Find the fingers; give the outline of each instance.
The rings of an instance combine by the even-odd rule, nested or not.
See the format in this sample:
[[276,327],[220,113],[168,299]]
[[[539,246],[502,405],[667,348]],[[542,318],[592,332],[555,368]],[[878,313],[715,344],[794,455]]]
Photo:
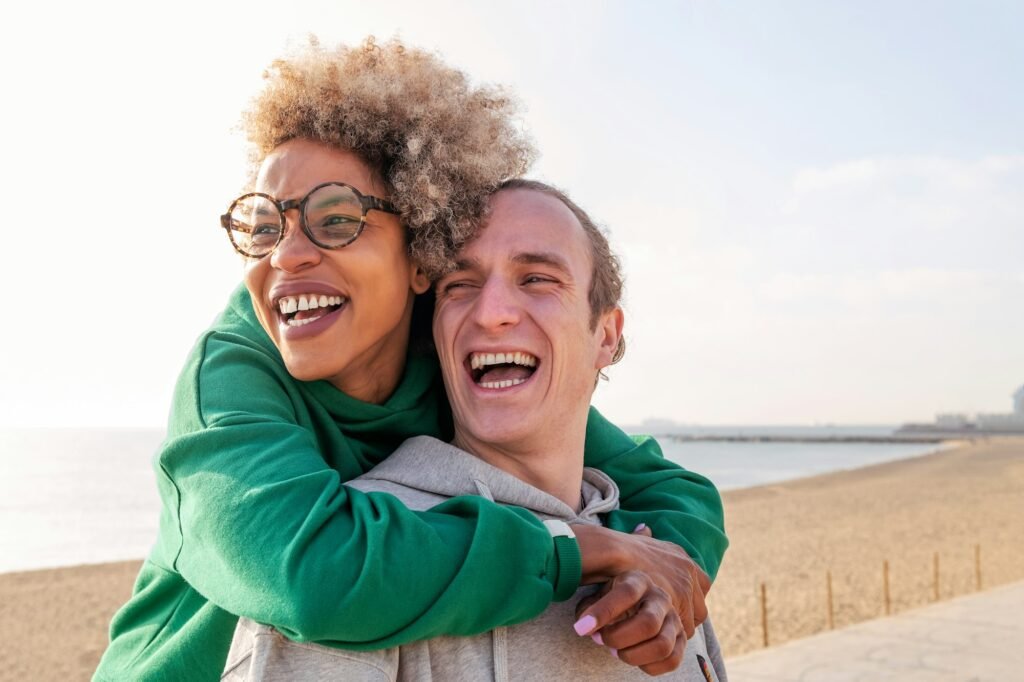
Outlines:
[[659,661],[640,665],[640,669],[650,676],[655,676],[664,674],[677,669],[682,662],[685,652],[687,641],[681,632],[676,638],[672,652],[669,656]]
[[710,590],[711,586],[711,582],[707,574],[694,565],[697,576],[697,582],[703,594],[706,595]]
[[598,601],[602,595],[601,593],[595,593],[581,598],[575,607],[577,621],[584,616],[587,609]]
[[646,524],[640,523],[632,532],[632,534],[637,535],[642,535],[646,537],[652,538],[653,534],[650,528]]
[[[694,592],[691,604],[692,612],[692,619],[694,626],[699,626],[705,621],[708,616],[708,610],[705,599],[703,594]],[[692,636],[693,632],[687,629],[687,637]]]
[[663,659],[671,652],[676,635],[684,630],[673,606],[665,593],[653,585],[641,602],[633,609],[633,613],[612,624],[603,627],[600,632],[604,644],[621,652],[638,646],[647,645],[647,649],[658,648],[657,654],[644,655],[644,662]]
[[693,589],[694,602],[686,601],[677,609],[670,595],[645,573],[629,570],[605,584],[601,593],[585,598],[577,608],[579,619],[574,627],[581,636],[591,635],[597,643],[609,647],[616,656],[629,665],[640,667],[646,674],[657,675],[674,670],[680,665],[688,638],[693,635],[695,627],[694,614],[701,614],[701,620],[707,615],[702,592]]
[[634,615],[619,623],[607,626],[600,631],[600,642],[616,651],[616,655],[625,663],[639,667],[649,674],[656,675],[676,669],[681,662],[687,639],[679,618],[666,598],[655,597],[641,604]]
[[584,636],[589,635],[626,615],[637,605],[648,590],[649,584],[644,575],[634,572],[626,572],[608,582],[606,592],[593,603],[581,612],[578,611],[579,618],[574,625],[577,634]]

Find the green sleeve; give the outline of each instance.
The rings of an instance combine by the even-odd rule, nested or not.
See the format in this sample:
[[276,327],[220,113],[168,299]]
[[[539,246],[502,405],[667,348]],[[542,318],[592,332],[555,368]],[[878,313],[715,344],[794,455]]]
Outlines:
[[631,532],[639,523],[646,523],[657,538],[679,545],[714,581],[728,543],[724,530],[724,514],[720,495],[712,483],[698,474],[688,471],[665,459],[657,442],[649,437],[631,438],[604,418],[596,409],[591,408],[587,427],[585,465],[599,469],[610,476],[619,487],[621,509],[610,513],[607,518],[607,526],[625,532]]
[[380,493],[365,494],[345,486],[338,472],[326,464],[311,430],[300,425],[297,405],[284,378],[259,360],[257,350],[215,338],[209,338],[178,385],[169,439],[158,458],[158,477],[165,506],[177,525],[165,540],[171,565],[204,597],[226,611],[277,627],[291,639],[332,644],[353,649],[383,648],[440,635],[471,635],[535,617],[549,605],[556,585],[574,577],[557,575],[563,561],[572,566],[571,553],[557,554],[546,527],[525,510],[502,507],[480,498],[456,498],[426,512],[411,512],[394,497]]

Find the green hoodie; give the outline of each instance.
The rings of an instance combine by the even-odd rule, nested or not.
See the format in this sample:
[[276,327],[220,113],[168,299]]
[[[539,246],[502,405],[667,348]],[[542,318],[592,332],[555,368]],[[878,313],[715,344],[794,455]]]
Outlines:
[[[412,512],[390,495],[364,493],[341,485],[377,465],[411,435],[450,436],[450,415],[435,359],[410,355],[401,383],[383,406],[353,400],[324,381],[302,382],[290,377],[275,347],[255,318],[247,291],[241,286],[218,321],[199,339],[177,383],[166,441],[154,461],[163,507],[157,543],[142,568],[130,600],[113,618],[110,644],[95,675],[96,680],[217,680],[222,672],[238,616],[273,625],[292,639],[361,650],[384,648],[441,635],[471,635],[537,617],[557,592],[572,594],[579,579],[579,548],[560,541],[558,551],[545,527],[530,512],[474,497],[455,498],[426,512]],[[726,546],[720,497],[709,481],[664,460],[653,439],[632,440],[592,409],[587,428],[586,465],[603,470],[619,485],[623,509],[608,515],[607,526],[626,531],[645,521],[659,538],[680,544],[713,578]]]

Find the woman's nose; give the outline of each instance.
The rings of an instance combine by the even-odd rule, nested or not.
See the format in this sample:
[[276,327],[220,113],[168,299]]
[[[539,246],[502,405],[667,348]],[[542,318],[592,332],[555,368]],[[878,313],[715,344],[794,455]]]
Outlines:
[[284,213],[286,223],[284,236],[271,255],[271,264],[274,268],[289,272],[297,272],[313,266],[319,263],[322,257],[322,252],[308,237],[300,227],[297,208]]

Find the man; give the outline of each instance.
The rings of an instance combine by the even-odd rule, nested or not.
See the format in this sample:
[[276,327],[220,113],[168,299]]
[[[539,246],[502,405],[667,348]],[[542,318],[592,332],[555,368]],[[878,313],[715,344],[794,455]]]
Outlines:
[[[392,493],[413,509],[427,509],[451,497],[474,494],[527,509],[545,520],[554,535],[571,532],[567,524],[594,524],[618,503],[618,488],[605,474],[582,466],[589,403],[601,370],[616,361],[622,354],[621,274],[606,241],[585,213],[560,192],[540,183],[518,180],[506,183],[491,199],[489,217],[481,233],[461,251],[454,270],[437,283],[434,337],[455,422],[455,436],[451,445],[428,437],[412,438],[374,470],[350,483],[361,490]],[[380,651],[354,652],[289,641],[271,629],[242,620],[229,657],[228,679],[534,680],[553,679],[630,679],[675,671],[669,679],[704,681],[726,679],[720,651],[709,621],[697,627],[690,641],[670,601],[643,574],[631,573],[615,578],[608,587],[614,622],[594,632],[595,623],[609,621],[607,612],[597,619],[590,589],[579,592],[589,606],[574,615],[574,601],[555,603],[535,620],[471,637],[443,637]],[[661,653],[639,670],[630,661],[650,661],[653,650]]]

